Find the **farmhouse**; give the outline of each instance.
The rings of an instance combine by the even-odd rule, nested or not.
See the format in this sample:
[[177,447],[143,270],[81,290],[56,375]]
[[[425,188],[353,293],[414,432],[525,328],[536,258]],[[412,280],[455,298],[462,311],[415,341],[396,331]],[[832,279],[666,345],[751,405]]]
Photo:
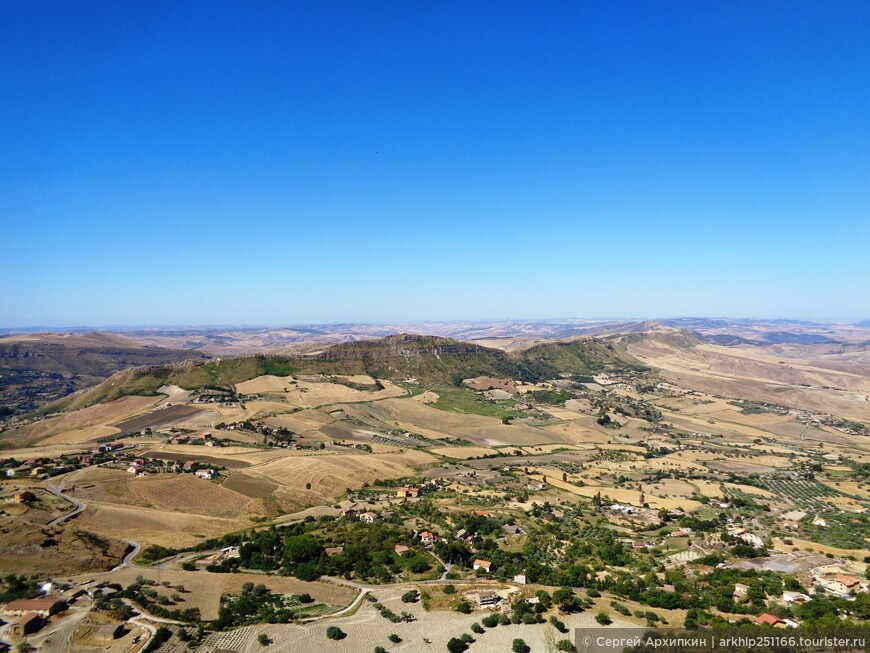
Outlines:
[[476,559],[473,564],[473,569],[476,570],[483,569],[486,573],[490,573],[492,570],[492,562],[485,560],[480,559]]
[[514,576],[513,581],[514,583],[521,584],[527,584],[527,576],[524,574],[519,574]]
[[785,628],[786,624],[784,620],[777,617],[773,615],[767,613],[763,613],[755,619],[755,623],[759,625],[768,625],[772,626],[776,628]]
[[10,630],[11,634],[15,636],[22,637],[36,632],[40,630],[44,624],[44,617],[36,613],[29,613],[12,623]]
[[36,495],[32,492],[26,490],[21,492],[20,492],[15,495],[15,501],[19,503],[30,503],[36,499]]
[[749,586],[741,583],[735,583],[734,590],[732,595],[732,599],[735,603],[740,602],[747,598],[749,590],[750,590]]
[[30,613],[34,613],[46,617],[56,614],[65,610],[67,606],[64,601],[53,599],[25,599],[11,601],[5,605],[4,612],[11,615],[21,616]]
[[495,591],[489,590],[483,590],[474,593],[478,604],[481,607],[495,607],[502,599]]
[[432,546],[435,542],[436,536],[433,532],[425,531],[420,534],[421,541],[424,546]]
[[325,553],[328,557],[333,557],[342,553],[343,553],[343,546],[336,546],[334,547],[327,547],[324,549]]
[[126,632],[122,624],[108,624],[98,628],[94,638],[98,641],[105,642],[111,642],[124,636]]
[[394,548],[395,553],[400,556],[404,556],[410,550],[408,546],[401,544],[396,544]]
[[822,585],[829,591],[839,594],[848,594],[855,591],[859,591],[861,588],[859,579],[855,577],[842,574],[838,574],[832,579],[822,582]]
[[404,487],[397,490],[396,496],[400,498],[417,498],[420,492],[419,488],[413,487]]
[[370,512],[364,512],[359,515],[360,520],[365,523],[370,524],[374,522],[377,518],[377,514]]
[[827,527],[827,521],[823,518],[819,516],[817,516],[812,520],[812,525],[822,527]]
[[184,463],[182,467],[183,471],[188,472],[194,471],[199,465],[199,461],[195,460],[189,460]]
[[215,476],[215,471],[212,469],[199,469],[194,473],[197,477],[209,480],[213,479]]

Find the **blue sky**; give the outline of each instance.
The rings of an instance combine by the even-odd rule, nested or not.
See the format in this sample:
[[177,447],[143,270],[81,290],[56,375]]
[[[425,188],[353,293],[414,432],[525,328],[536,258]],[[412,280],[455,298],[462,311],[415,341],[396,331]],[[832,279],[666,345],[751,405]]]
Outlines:
[[310,2],[39,2],[10,0],[0,4],[0,326],[239,324],[458,319],[710,315],[854,319],[870,317],[870,6],[865,2],[580,2],[560,3]]

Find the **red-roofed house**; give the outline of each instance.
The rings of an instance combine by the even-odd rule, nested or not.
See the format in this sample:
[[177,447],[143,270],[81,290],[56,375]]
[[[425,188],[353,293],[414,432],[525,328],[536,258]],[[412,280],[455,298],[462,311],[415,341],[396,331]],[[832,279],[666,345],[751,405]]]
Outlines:
[[401,544],[396,544],[394,548],[396,554],[400,556],[404,556],[405,554],[409,552],[410,548],[408,546]]
[[825,585],[826,588],[840,594],[845,594],[856,591],[860,589],[860,580],[855,577],[842,574],[837,574],[834,578],[828,581]]
[[772,626],[776,628],[786,628],[786,622],[780,618],[773,615],[767,613],[763,613],[755,619],[755,623],[759,625],[768,625]]
[[433,532],[425,531],[420,534],[421,541],[424,546],[430,546],[434,544],[436,536]]
[[473,566],[473,570],[483,569],[486,573],[490,573],[492,570],[492,562],[486,560],[478,559],[474,561]]

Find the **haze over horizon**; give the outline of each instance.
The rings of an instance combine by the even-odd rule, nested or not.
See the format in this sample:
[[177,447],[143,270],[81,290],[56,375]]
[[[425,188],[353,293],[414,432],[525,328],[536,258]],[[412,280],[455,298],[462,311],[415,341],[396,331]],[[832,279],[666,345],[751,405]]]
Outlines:
[[0,326],[270,325],[491,320],[518,314],[553,320],[565,315],[739,315],[853,322],[870,317],[870,85],[870,6],[866,3],[553,3],[545,9],[533,4],[263,3],[119,3],[88,5],[12,1],[0,5],[0,139],[0,221],[5,245],[0,262]]

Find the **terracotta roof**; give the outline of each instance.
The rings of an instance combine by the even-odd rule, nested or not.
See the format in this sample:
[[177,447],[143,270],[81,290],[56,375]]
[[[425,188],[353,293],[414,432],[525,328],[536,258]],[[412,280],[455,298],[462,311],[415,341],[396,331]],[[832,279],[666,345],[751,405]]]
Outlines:
[[26,625],[34,621],[42,620],[42,617],[39,613],[31,612],[26,614],[16,621],[13,625]]
[[5,609],[9,611],[33,611],[50,610],[61,602],[55,599],[24,599],[22,600],[14,600],[6,604]]
[[784,623],[782,619],[773,615],[765,613],[758,616],[755,621],[757,624],[761,624],[776,625],[782,623]]
[[858,578],[842,574],[839,574],[834,577],[834,581],[839,582],[848,587],[860,584],[860,580]]

